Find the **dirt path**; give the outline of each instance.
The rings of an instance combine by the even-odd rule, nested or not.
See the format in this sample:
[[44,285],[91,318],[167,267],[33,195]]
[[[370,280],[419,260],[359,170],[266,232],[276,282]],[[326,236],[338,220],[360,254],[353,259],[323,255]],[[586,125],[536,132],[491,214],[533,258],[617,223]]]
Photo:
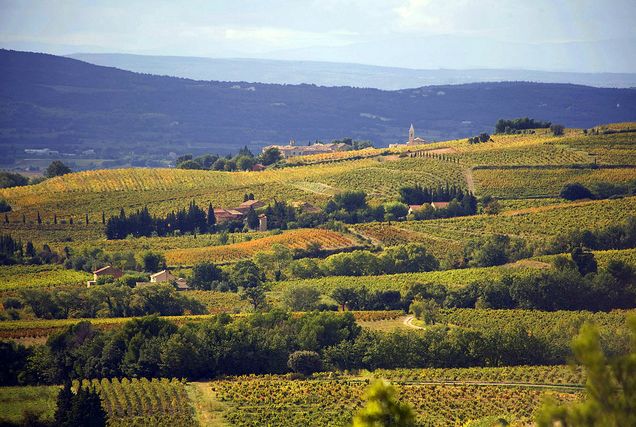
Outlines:
[[405,317],[403,323],[406,326],[415,329],[421,329],[419,330],[426,329],[422,327],[414,324],[413,323],[414,319],[415,321],[415,317],[411,315]]
[[464,174],[466,181],[468,190],[473,194],[475,194],[475,187],[472,168],[467,168],[469,169],[464,170]]
[[229,426],[223,418],[223,413],[226,409],[225,405],[217,400],[214,392],[213,392],[209,382],[190,382],[187,391],[193,406],[195,408],[196,418],[200,426],[223,427]]

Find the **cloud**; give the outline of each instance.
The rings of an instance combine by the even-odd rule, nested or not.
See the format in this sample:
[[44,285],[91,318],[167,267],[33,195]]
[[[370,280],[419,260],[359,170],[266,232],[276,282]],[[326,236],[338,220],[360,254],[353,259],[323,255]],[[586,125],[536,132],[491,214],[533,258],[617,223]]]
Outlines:
[[433,12],[433,0],[407,0],[407,2],[395,8],[394,11],[398,19],[397,23],[401,28],[412,29],[422,29],[422,28],[434,30],[439,28],[441,24],[441,20],[439,16],[435,16],[430,13]]

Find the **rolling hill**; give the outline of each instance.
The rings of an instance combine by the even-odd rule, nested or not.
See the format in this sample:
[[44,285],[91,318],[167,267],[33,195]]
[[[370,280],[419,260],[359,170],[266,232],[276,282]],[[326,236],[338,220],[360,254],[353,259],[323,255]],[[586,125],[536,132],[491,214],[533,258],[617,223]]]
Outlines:
[[315,84],[319,86],[345,86],[391,90],[419,87],[427,85],[439,85],[509,81],[528,81],[546,83],[569,83],[600,87],[636,87],[636,73],[599,73],[542,71],[513,69],[417,69],[345,63],[310,61],[298,61],[244,58],[219,58],[162,56],[104,53],[75,53],[67,57],[98,65],[112,67],[135,72],[195,79],[195,80],[242,81],[281,84]]
[[125,156],[129,164],[143,166],[167,160],[169,153],[234,152],[245,144],[255,150],[266,144],[286,142],[290,137],[302,141],[348,137],[372,140],[378,147],[404,140],[409,123],[413,122],[419,135],[432,141],[471,136],[479,132],[491,130],[496,120],[502,117],[528,116],[560,123],[572,127],[590,127],[599,123],[633,120],[636,116],[636,89],[606,89],[564,84],[546,84],[513,82],[434,86],[395,91],[307,85],[287,85],[201,81],[141,74],[90,64],[72,59],[50,55],[2,50],[0,54],[0,150],[5,168],[13,165],[16,159],[25,158],[25,148],[47,148],[72,155],[66,159],[81,168],[91,167],[90,159],[114,159],[107,167],[112,167]]

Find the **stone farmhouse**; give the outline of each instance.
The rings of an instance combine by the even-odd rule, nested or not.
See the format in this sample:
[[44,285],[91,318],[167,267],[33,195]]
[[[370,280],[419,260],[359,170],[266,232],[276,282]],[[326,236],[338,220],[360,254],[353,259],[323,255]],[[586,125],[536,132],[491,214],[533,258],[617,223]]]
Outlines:
[[96,284],[97,281],[100,277],[111,276],[116,279],[123,276],[123,271],[115,267],[109,265],[104,267],[97,270],[93,271],[93,280],[87,282],[87,287],[89,287]]

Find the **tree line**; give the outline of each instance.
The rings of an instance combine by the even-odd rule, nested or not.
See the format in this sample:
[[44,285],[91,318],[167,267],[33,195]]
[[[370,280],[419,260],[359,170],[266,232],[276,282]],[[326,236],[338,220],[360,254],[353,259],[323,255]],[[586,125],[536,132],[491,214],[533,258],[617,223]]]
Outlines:
[[137,237],[164,236],[178,232],[183,233],[203,233],[216,231],[216,220],[213,207],[210,203],[206,211],[192,201],[188,207],[168,213],[165,217],[152,216],[146,207],[135,212],[127,215],[122,207],[119,215],[109,218],[106,224],[105,232],[107,239],[123,239],[130,235]]
[[[45,345],[38,345],[27,348],[12,342],[0,342],[0,360],[3,364],[3,384],[58,384],[69,379],[127,377],[180,377],[192,380],[213,378],[224,375],[283,373],[290,371],[291,355],[299,351],[313,352],[318,356],[321,370],[342,370],[363,369],[535,365],[564,363],[570,355],[567,342],[556,342],[550,333],[532,335],[519,323],[512,321],[500,328],[485,330],[433,325],[422,331],[372,332],[359,327],[350,313],[313,312],[299,317],[281,311],[273,311],[242,318],[232,318],[223,314],[197,323],[187,323],[181,327],[155,316],[130,320],[121,327],[110,330],[98,330],[87,320],[68,327],[62,332],[50,337]],[[623,351],[620,337],[609,334],[603,344]]]

